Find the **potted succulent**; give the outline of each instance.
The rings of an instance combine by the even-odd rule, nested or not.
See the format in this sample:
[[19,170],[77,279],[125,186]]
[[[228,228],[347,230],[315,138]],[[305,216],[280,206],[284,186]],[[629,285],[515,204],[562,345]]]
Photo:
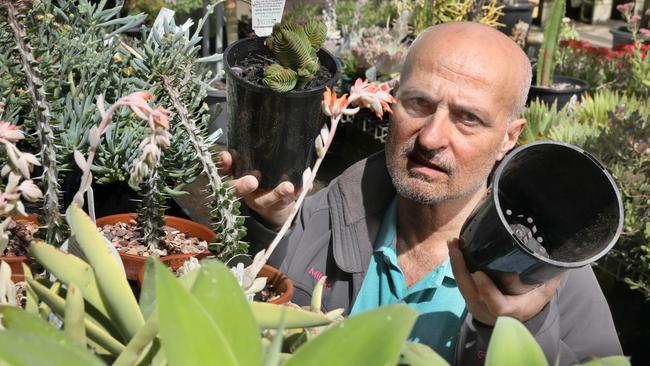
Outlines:
[[[634,43],[637,38],[645,44],[650,44],[650,31],[644,28],[642,23],[642,17],[634,13],[635,5],[634,1],[628,3],[616,5],[616,8],[623,16],[627,24],[626,25],[614,27],[609,30],[613,37],[612,40],[612,47],[614,48],[622,45]],[[645,13],[645,17],[650,17],[650,8]]]
[[527,24],[527,29],[532,23],[532,17],[533,9],[537,4],[528,1],[508,0],[503,0],[501,10],[504,14],[499,17],[498,22],[503,25],[499,30],[509,36],[513,35],[513,30],[518,23],[521,22]]
[[313,158],[313,140],[325,121],[320,112],[321,95],[326,86],[332,87],[339,77],[339,67],[333,56],[321,47],[327,32],[326,26],[320,22],[312,20],[301,26],[286,22],[275,25],[270,37],[243,39],[229,46],[224,53],[224,68],[226,73],[229,120],[228,148],[234,158],[234,176],[252,174],[258,177],[262,188],[275,187],[280,181],[288,180],[297,185],[301,185],[302,173],[311,163]]
[[556,0],[553,4],[550,14],[544,26],[544,38],[543,43],[536,66],[536,72],[533,78],[533,85],[531,85],[528,97],[529,101],[540,99],[548,105],[552,105],[556,100],[559,109],[569,102],[574,95],[579,99],[581,94],[589,87],[586,81],[569,77],[554,74],[557,56],[557,50],[559,42],[560,30],[565,10],[565,0]]
[[0,147],[3,151],[6,161],[1,170],[2,181],[6,176],[6,184],[2,184],[0,191],[0,215],[3,219],[0,223],[0,260],[9,264],[12,272],[11,280],[15,282],[22,280],[23,275],[22,264],[28,262],[28,252],[27,248],[38,228],[36,216],[32,214],[28,215],[22,200],[33,202],[42,199],[43,194],[30,178],[34,166],[41,165],[34,155],[19,150],[16,144],[25,138],[18,126],[0,120]]

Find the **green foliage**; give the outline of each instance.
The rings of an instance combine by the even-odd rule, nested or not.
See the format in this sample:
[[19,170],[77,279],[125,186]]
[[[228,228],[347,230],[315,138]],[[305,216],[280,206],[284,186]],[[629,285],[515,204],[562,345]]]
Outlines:
[[488,346],[485,366],[508,365],[519,365],[544,366],[548,364],[542,350],[526,327],[518,321],[512,318],[506,317],[498,318]]
[[317,52],[325,40],[327,29],[324,23],[316,20],[310,20],[305,25],[301,26],[285,21],[274,26],[272,34],[266,39],[265,44],[280,63],[266,67],[263,81],[264,85],[279,93],[286,92],[295,89],[302,89],[314,76],[320,68]]
[[485,1],[467,0],[445,0],[439,1],[417,0],[411,2],[410,10],[411,12],[411,22],[414,28],[414,34],[418,34],[428,27],[433,25],[451,22],[468,21],[473,21],[488,25],[495,28],[502,25],[497,21],[503,13],[496,0]]
[[544,26],[544,38],[537,65],[537,75],[536,80],[538,86],[552,87],[558,45],[561,26],[565,11],[565,0],[555,0],[548,18]]

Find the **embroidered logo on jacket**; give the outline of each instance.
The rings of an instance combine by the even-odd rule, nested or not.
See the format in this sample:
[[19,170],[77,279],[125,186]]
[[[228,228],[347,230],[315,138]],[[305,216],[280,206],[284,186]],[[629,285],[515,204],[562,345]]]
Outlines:
[[[308,271],[308,275],[318,281],[319,280],[323,277],[323,274],[319,271],[311,267]],[[328,278],[325,282],[325,287],[329,289],[330,288],[332,287],[332,284]]]

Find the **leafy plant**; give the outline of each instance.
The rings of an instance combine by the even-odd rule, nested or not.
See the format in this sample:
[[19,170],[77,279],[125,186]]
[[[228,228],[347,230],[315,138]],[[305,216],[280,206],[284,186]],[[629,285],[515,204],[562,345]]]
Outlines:
[[552,87],[554,71],[557,58],[557,48],[559,41],[561,26],[565,11],[565,0],[554,1],[548,18],[544,25],[543,43],[539,55],[539,59],[537,65],[537,70],[536,81],[538,86]]
[[327,28],[321,21],[310,20],[303,27],[286,21],[274,25],[272,34],[266,39],[265,44],[280,63],[270,65],[265,69],[263,82],[266,86],[279,93],[283,93],[295,89],[301,89],[309,82],[320,69],[320,64],[316,53],[322,45],[327,35]]
[[494,27],[502,26],[498,21],[499,17],[504,13],[501,10],[502,6],[498,5],[497,0],[445,0],[439,1],[417,0],[412,3],[410,10],[412,15],[411,21],[414,28],[415,36],[428,27],[433,25],[451,22],[468,21],[474,21]]

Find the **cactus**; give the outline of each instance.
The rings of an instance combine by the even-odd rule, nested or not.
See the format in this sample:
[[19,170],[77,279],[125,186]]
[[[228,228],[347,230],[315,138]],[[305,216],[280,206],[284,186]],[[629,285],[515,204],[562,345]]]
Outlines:
[[266,68],[263,81],[264,85],[279,93],[283,93],[295,89],[302,89],[313,78],[320,68],[317,52],[325,40],[327,33],[327,26],[319,21],[311,20],[301,27],[293,23],[284,22],[274,25],[272,34],[266,39],[265,44],[280,63],[273,64]]
[[[59,195],[57,151],[55,138],[51,123],[51,116],[49,103],[47,99],[43,81],[40,70],[33,66],[37,64],[26,39],[26,33],[18,18],[22,16],[11,1],[4,1],[0,4],[6,8],[8,22],[13,32],[16,46],[19,52],[29,91],[32,101],[34,118],[36,122],[36,128],[40,145],[40,152],[43,169],[42,179],[45,186],[43,210],[44,222],[48,228],[47,235],[48,242],[61,243],[63,238],[63,230],[59,204]],[[18,5],[24,5],[20,1]]]
[[537,70],[536,80],[538,86],[551,87],[553,82],[553,75],[555,67],[557,55],[556,51],[558,46],[561,26],[565,11],[565,0],[555,0],[552,7],[551,12],[544,26],[544,36],[543,43],[537,65]]
[[210,206],[217,236],[215,242],[217,257],[224,262],[236,254],[247,253],[248,245],[240,240],[246,235],[243,216],[240,216],[238,199],[234,196],[234,190],[225,183],[219,175],[217,167],[214,161],[208,145],[205,140],[197,131],[194,121],[188,118],[188,112],[184,105],[180,102],[178,90],[173,86],[171,78],[163,75],[162,78],[165,89],[172,103],[180,118],[180,122],[184,128],[187,136],[192,143],[196,154],[201,163],[208,178],[211,195]]

